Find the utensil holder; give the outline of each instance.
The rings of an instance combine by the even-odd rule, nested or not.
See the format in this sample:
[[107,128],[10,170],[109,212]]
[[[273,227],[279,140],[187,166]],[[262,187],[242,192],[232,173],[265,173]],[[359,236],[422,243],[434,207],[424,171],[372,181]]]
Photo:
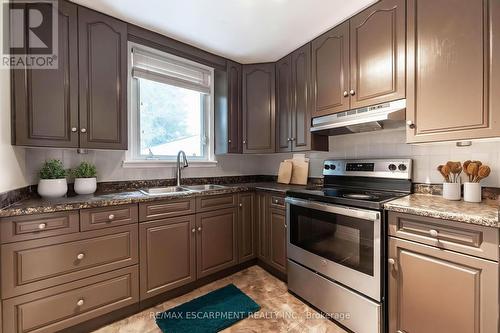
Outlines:
[[482,193],[481,184],[479,183],[465,182],[464,185],[464,201],[471,202],[475,202],[477,203],[482,201]]
[[442,195],[444,199],[451,200],[460,200],[461,198],[461,190],[460,183],[443,183],[443,191]]

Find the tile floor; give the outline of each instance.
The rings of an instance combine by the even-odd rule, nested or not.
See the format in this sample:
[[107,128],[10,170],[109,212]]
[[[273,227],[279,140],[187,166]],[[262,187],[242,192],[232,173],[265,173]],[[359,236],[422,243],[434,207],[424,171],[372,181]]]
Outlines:
[[242,332],[285,332],[318,333],[347,333],[328,319],[322,317],[314,310],[287,292],[286,284],[271,275],[258,266],[253,266],[242,271],[199,288],[185,295],[181,296],[102,328],[93,333],[162,333],[153,321],[154,313],[164,311],[226,285],[232,283],[261,305],[261,310],[251,317],[237,323],[223,332],[227,333]]

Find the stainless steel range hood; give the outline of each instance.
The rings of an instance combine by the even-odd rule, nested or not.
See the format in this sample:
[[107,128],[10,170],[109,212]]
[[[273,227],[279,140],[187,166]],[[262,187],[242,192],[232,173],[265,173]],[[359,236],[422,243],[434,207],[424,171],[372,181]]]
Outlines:
[[384,103],[372,106],[342,112],[331,115],[314,118],[312,121],[311,133],[312,132],[322,135],[329,135],[329,136],[353,133],[381,130],[385,128],[396,128],[404,126],[406,103],[405,99]]

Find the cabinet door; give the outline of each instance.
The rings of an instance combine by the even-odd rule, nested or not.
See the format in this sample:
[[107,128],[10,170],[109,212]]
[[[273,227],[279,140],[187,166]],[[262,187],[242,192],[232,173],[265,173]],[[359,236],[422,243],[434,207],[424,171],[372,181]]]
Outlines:
[[241,74],[242,76],[242,66],[239,64],[228,60],[227,70],[228,80],[228,153],[242,153],[242,121],[241,117],[242,97],[241,91],[242,87],[241,85],[242,81]]
[[255,215],[256,217],[254,206],[255,196],[253,192],[248,193],[241,193],[238,197],[239,201],[238,220],[238,262],[243,262],[255,258],[256,254],[256,250]]
[[286,224],[285,211],[281,209],[277,209],[271,208],[269,215],[269,246],[270,248],[269,263],[276,268],[285,273],[286,273]]
[[339,112],[345,111],[349,109],[349,47],[349,22],[347,21],[336,27],[312,41],[312,70],[313,106],[312,117],[322,116]]
[[[12,70],[13,116],[13,141],[15,145],[56,147],[65,148],[78,148],[78,65],[77,24],[77,6],[67,2],[59,2],[58,29],[58,69],[18,69]],[[51,10],[51,6],[41,3],[29,5],[35,6],[40,10]]]
[[140,234],[140,290],[141,300],[178,287],[196,280],[195,257],[195,215],[185,216],[172,218],[143,223],[139,224]]
[[127,149],[127,25],[123,22],[83,7],[78,7],[79,49],[80,101],[80,144],[81,148],[102,149]]
[[469,139],[500,136],[500,130],[500,59],[500,3],[496,1],[481,0],[477,1],[459,0],[455,1],[409,0],[408,5],[407,29],[408,33],[408,73],[407,120],[412,123],[407,128],[407,142],[425,142]]
[[446,332],[463,333],[498,332],[498,284],[498,263],[453,252],[390,237],[389,244],[389,257],[394,261],[394,265],[389,265],[389,333],[406,332],[413,333]]
[[292,148],[291,134],[292,128],[291,129],[292,123],[292,83],[291,56],[287,56],[276,63],[276,82],[277,86],[276,95],[277,125],[277,150],[280,152],[289,152]]
[[237,236],[236,232],[237,226],[237,208],[230,208],[202,213],[196,215],[197,236],[197,277],[200,278],[237,264],[238,257],[237,252]]
[[275,151],[275,70],[274,63],[265,63],[265,64],[243,65],[243,153],[271,153]]
[[358,108],[394,100],[405,98],[405,55],[406,51],[405,6],[405,0],[383,0],[350,19],[350,67],[351,71],[350,98],[351,109]]
[[269,208],[268,199],[268,195],[264,192],[256,192],[256,207],[257,231],[257,255],[259,259],[265,262],[268,262],[269,256],[269,244],[268,217]]

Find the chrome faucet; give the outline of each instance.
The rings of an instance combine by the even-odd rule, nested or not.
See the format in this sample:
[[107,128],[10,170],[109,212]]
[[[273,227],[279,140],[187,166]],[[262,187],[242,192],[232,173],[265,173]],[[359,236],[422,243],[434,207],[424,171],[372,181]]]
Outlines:
[[[177,155],[177,186],[181,186],[181,170],[184,168],[188,167],[188,163],[185,152],[181,150],[180,150]],[[182,167],[180,161],[181,159],[181,155],[183,160]]]

